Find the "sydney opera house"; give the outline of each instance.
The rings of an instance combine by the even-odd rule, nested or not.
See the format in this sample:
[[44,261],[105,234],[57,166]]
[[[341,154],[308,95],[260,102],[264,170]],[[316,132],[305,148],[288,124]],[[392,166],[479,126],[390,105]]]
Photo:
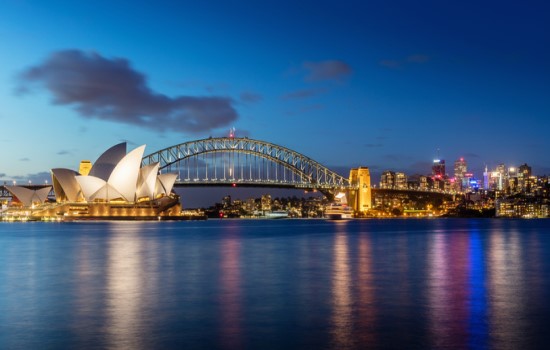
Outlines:
[[138,147],[127,154],[126,143],[120,143],[107,150],[89,167],[81,167],[78,172],[70,169],[56,168],[51,170],[52,183],[56,201],[48,200],[48,195],[51,190],[51,186],[42,189],[34,190],[19,186],[6,186],[7,190],[12,194],[19,206],[19,212],[24,210],[35,218],[92,219],[150,219],[173,218],[180,216],[181,208],[178,196],[171,191],[178,175],[170,173],[159,174],[159,163],[141,166],[145,145]]

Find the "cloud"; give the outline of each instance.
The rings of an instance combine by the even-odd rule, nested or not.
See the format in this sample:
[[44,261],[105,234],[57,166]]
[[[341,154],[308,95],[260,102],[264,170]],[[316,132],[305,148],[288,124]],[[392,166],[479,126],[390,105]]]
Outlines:
[[6,174],[4,173],[0,173],[0,178],[6,177]]
[[67,150],[62,150],[58,152],[57,151],[57,155],[68,155],[72,154],[72,152]]
[[479,158],[481,157],[477,154],[473,153],[467,153],[463,156],[466,158]]
[[253,103],[258,102],[262,100],[262,96],[259,94],[252,92],[251,92],[246,91],[241,93],[240,98],[241,101],[247,103]]
[[314,82],[315,81],[339,81],[348,76],[352,73],[351,67],[346,63],[342,61],[338,60],[324,60],[326,61],[311,62],[313,61],[304,62],[303,67],[308,73],[305,78],[306,81]]
[[20,158],[19,161],[27,162],[31,160],[30,159],[26,157],[22,158]]
[[282,96],[282,99],[288,100],[291,99],[304,99],[312,97],[321,94],[325,93],[327,90],[324,88],[313,88],[309,89],[303,89],[294,91],[286,94]]
[[19,81],[18,92],[25,93],[36,85],[46,88],[52,95],[54,104],[73,106],[82,118],[106,120],[138,126],[159,131],[170,130],[198,133],[229,125],[238,118],[231,99],[226,97],[210,96],[205,97],[187,96],[170,97],[153,91],[147,84],[146,76],[132,68],[128,60],[121,58],[106,58],[95,52],[85,52],[78,50],[66,50],[55,52],[43,62],[24,71],[18,77]]

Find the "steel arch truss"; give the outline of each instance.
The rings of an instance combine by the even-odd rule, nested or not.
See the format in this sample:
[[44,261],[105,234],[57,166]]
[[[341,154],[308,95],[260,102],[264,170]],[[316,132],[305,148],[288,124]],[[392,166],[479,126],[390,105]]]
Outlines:
[[[214,175],[206,169],[206,175],[198,176],[198,168],[207,166],[196,161],[192,168],[197,175],[195,178],[178,176],[177,185],[189,185],[193,184],[216,185],[230,184],[235,182],[253,185],[265,186],[328,190],[350,187],[348,179],[334,172],[312,159],[290,149],[270,143],[246,138],[210,138],[183,143],[167,148],[148,155],[143,158],[142,164],[146,165],[158,162],[160,171],[168,171],[174,168],[181,172],[181,162],[187,162],[187,172],[190,173],[189,160],[210,157],[210,163],[213,158],[217,165],[224,164],[223,178]],[[272,177],[253,176],[252,168],[251,159],[260,159],[270,162],[275,165],[275,171],[281,167],[285,178]],[[251,168],[249,176],[243,175],[243,166]],[[228,178],[225,171],[226,163],[233,171]],[[241,168],[240,175],[235,166],[235,158]],[[287,179],[285,172],[289,172],[293,175]]]

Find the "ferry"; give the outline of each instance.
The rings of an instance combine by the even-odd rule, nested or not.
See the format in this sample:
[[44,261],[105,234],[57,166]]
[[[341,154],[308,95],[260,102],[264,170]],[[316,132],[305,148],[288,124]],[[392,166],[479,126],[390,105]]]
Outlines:
[[331,203],[325,207],[325,218],[332,220],[344,220],[353,218],[353,208],[350,207],[344,204],[338,203]]

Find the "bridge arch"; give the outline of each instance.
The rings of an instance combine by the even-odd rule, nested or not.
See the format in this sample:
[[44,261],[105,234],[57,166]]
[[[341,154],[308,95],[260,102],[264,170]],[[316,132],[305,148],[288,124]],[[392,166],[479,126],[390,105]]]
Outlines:
[[143,157],[141,164],[145,165],[159,162],[161,171],[178,172],[178,179],[175,186],[200,185],[225,185],[235,183],[251,185],[275,187],[289,187],[311,189],[315,189],[327,191],[346,188],[350,187],[349,180],[310,158],[293,150],[272,143],[246,138],[220,137],[222,138],[210,138],[187,142],[166,148]]

